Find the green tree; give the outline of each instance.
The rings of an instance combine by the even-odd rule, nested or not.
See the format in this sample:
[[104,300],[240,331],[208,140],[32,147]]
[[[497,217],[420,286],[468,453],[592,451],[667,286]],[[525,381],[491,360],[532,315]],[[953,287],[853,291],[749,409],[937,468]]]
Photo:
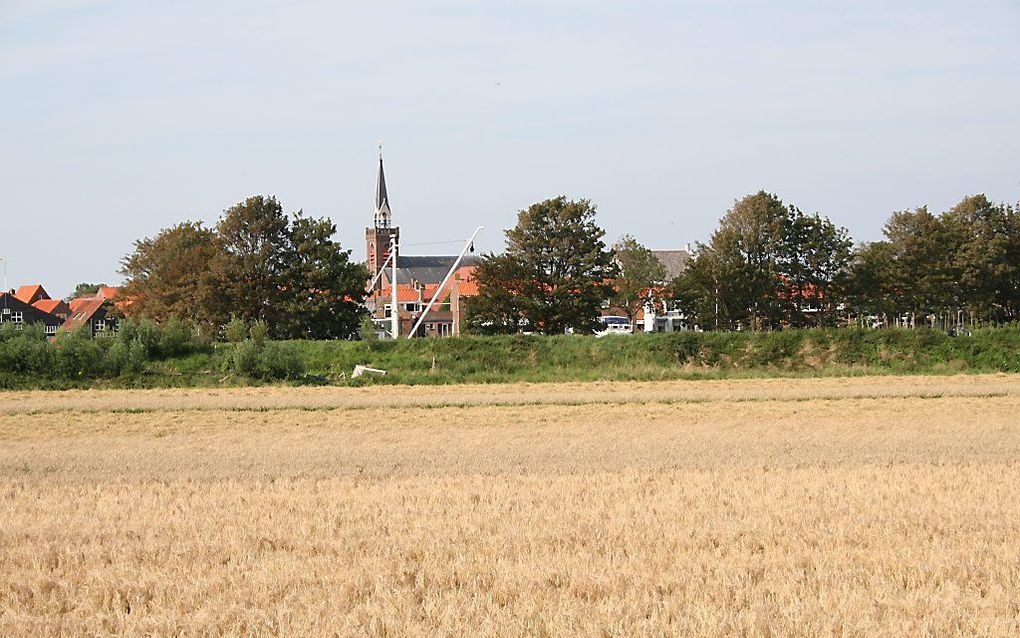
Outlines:
[[847,288],[847,300],[851,309],[858,317],[871,316],[880,317],[884,323],[897,313],[899,305],[896,291],[892,285],[894,264],[891,245],[885,240],[860,244],[853,252]]
[[670,283],[669,294],[676,308],[687,318],[688,322],[699,326],[704,329],[717,329],[731,325],[730,314],[726,299],[720,297],[722,264],[718,261],[710,246],[699,243],[686,269]]
[[960,301],[959,296],[958,274],[954,270],[952,256],[959,248],[959,244],[939,218],[931,214],[925,206],[911,211],[895,211],[885,225],[884,231],[889,243],[892,266],[889,270],[889,285],[895,299],[898,313],[911,315],[913,321],[928,313],[951,307],[958,307]]
[[88,297],[93,296],[98,293],[99,289],[108,285],[105,283],[91,283],[84,282],[77,284],[72,294],[65,299],[65,302],[75,298]]
[[157,236],[136,241],[133,252],[122,260],[121,273],[127,278],[120,296],[130,300],[129,311],[131,315],[148,317],[162,323],[174,315],[196,324],[220,325],[224,321],[226,308],[218,287],[210,275],[210,269],[219,251],[216,233],[199,222],[184,222],[158,232]]
[[287,286],[282,332],[290,338],[331,339],[351,339],[358,334],[360,320],[364,313],[365,283],[368,279],[367,269],[361,264],[352,262],[349,251],[344,251],[334,239],[337,227],[327,218],[317,219],[305,217],[299,210],[289,228],[290,260],[285,271]]
[[719,228],[713,233],[707,250],[699,252],[699,258],[707,261],[702,267],[719,291],[721,326],[731,328],[743,325],[755,330],[765,327],[778,327],[783,320],[786,303],[785,290],[781,277],[780,263],[786,251],[789,210],[777,196],[762,190],[736,202],[720,221]]
[[[790,206],[783,234],[784,238],[783,247],[779,262],[779,271],[786,292],[784,296],[789,302],[785,318],[788,323],[795,326],[818,325],[833,325],[836,311],[845,299],[852,259],[852,241],[847,230],[834,224],[817,213],[808,215]],[[808,313],[803,309],[807,304],[815,307],[815,312]]]
[[511,334],[522,331],[531,331],[535,329],[525,314],[523,302],[524,286],[530,275],[516,259],[505,254],[499,255],[487,254],[476,268],[475,278],[479,285],[478,294],[467,298],[465,308],[466,326],[470,332],[481,334]]
[[994,320],[1008,319],[1015,316],[1017,283],[1020,278],[1020,263],[1017,259],[1018,249],[1017,215],[1011,207],[991,203],[984,194],[967,197],[941,216],[946,235],[951,238],[950,268],[954,281],[957,302],[975,317]]
[[286,335],[285,321],[288,266],[292,263],[293,254],[287,218],[277,198],[258,195],[249,198],[225,211],[216,227],[220,249],[211,267],[211,278],[217,282],[229,310],[244,321],[264,320],[268,323],[274,336]]
[[622,309],[632,324],[637,316],[645,306],[655,303],[659,297],[657,289],[665,283],[666,273],[665,267],[655,254],[630,235],[625,235],[612,247],[619,269],[618,275],[613,282],[614,294],[612,298],[613,304]]
[[604,230],[595,223],[596,208],[587,200],[571,201],[562,196],[534,204],[519,213],[517,225],[506,232],[507,248],[501,257],[489,256],[488,264],[475,271],[480,293],[470,306],[469,326],[485,332],[516,332],[522,329],[549,334],[561,334],[569,328],[582,333],[591,332],[595,327],[602,302],[613,294],[612,280],[619,274],[612,254],[603,242]]
[[197,325],[215,328],[210,335],[227,325],[227,337],[234,340],[256,322],[264,322],[272,338],[350,338],[356,335],[364,301],[367,276],[364,266],[351,262],[350,251],[344,251],[335,239],[336,227],[327,219],[308,218],[300,210],[291,221],[274,197],[253,196],[225,211],[214,230],[195,222],[182,223],[135,243],[135,250],[123,260],[121,272],[128,278],[123,294],[131,314],[164,322],[175,316]]
[[[708,244],[700,244],[686,271],[670,284],[671,294],[679,309],[693,322],[703,327],[728,329],[743,328],[757,329],[833,323],[836,312],[848,293],[853,246],[847,231],[819,214],[806,214],[770,193],[760,191],[739,200],[724,215]],[[812,313],[804,310],[808,302],[817,308]]]

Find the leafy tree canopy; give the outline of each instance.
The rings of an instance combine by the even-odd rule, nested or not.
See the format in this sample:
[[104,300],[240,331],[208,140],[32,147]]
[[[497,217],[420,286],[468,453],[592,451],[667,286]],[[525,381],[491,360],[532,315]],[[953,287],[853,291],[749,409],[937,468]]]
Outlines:
[[613,247],[620,274],[613,280],[614,293],[612,301],[614,305],[622,309],[632,323],[644,307],[655,303],[660,297],[657,288],[665,283],[666,268],[656,255],[630,235],[625,235]]
[[214,229],[197,222],[186,222],[161,231],[157,236],[136,242],[134,251],[122,260],[122,272],[127,278],[124,294],[132,314],[164,320],[172,315],[221,328],[233,318],[243,326],[263,321],[273,338],[347,339],[356,335],[363,308],[367,275],[363,265],[351,262],[350,255],[335,240],[336,226],[326,218],[309,218],[300,211],[290,218],[275,197],[254,196],[226,210]]
[[537,203],[519,212],[517,226],[506,231],[507,249],[501,256],[489,255],[476,274],[480,294],[469,302],[468,321],[473,330],[486,333],[529,331],[560,335],[569,328],[586,334],[594,329],[602,302],[611,297],[613,290],[612,280],[618,275],[618,268],[603,240],[605,232],[595,222],[596,207],[587,200],[572,201],[562,196]]

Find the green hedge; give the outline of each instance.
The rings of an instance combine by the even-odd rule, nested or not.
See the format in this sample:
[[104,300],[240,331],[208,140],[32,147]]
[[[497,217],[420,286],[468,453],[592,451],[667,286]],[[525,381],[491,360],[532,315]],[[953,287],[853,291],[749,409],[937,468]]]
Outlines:
[[[814,329],[761,333],[742,332],[647,334],[603,337],[529,335],[351,342],[329,341],[260,342],[252,339],[222,344],[203,344],[178,327],[128,326],[114,339],[93,341],[81,335],[65,335],[51,343],[32,331],[0,331],[0,388],[36,387],[237,385],[285,380],[308,383],[400,383],[423,384],[589,380],[652,380],[656,379],[879,374],[944,374],[956,372],[1020,372],[1020,328],[1014,326],[980,330],[971,335],[955,337],[929,329],[909,330]],[[389,371],[385,377],[365,377],[352,382],[350,374],[357,363]]]

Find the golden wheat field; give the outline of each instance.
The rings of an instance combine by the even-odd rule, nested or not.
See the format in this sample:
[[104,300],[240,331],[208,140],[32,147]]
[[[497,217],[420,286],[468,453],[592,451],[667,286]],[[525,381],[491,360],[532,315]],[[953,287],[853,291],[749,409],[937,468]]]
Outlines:
[[1020,377],[978,376],[468,386],[2,393],[0,402],[0,635],[507,636],[955,636],[1020,634]]

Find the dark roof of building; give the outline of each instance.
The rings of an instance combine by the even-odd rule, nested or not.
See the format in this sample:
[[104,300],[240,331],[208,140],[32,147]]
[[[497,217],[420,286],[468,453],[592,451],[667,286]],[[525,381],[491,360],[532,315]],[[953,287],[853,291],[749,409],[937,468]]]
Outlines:
[[683,273],[687,268],[691,259],[691,254],[686,250],[678,249],[676,250],[652,250],[652,253],[656,256],[666,269],[666,277],[667,281],[671,280]]
[[[422,284],[437,284],[441,282],[457,259],[457,255],[441,256],[418,256],[398,255],[397,264],[397,280],[398,285],[410,283],[416,281]],[[472,255],[466,255],[460,263],[460,267],[477,266],[482,260],[480,256]]]

